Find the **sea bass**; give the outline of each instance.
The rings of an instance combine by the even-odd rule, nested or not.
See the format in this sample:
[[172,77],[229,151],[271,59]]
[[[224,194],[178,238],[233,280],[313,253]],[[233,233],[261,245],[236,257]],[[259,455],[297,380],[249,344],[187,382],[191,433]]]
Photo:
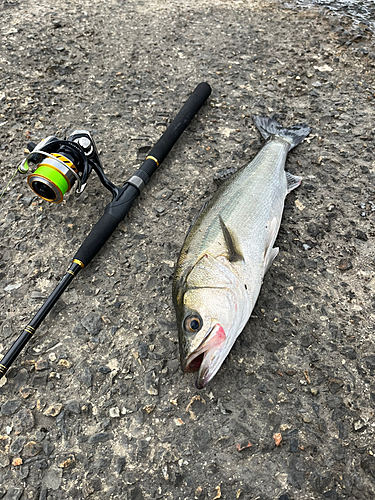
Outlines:
[[212,199],[202,209],[187,235],[178,259],[173,282],[173,300],[176,312],[179,335],[180,353],[182,370],[186,372],[198,371],[197,388],[203,388],[215,375],[249,319],[258,297],[264,276],[280,250],[273,247],[280,226],[286,195],[301,184],[301,177],[295,176],[284,170],[287,153],[304,139],[311,130],[306,124],[298,124],[286,129],[272,117],[254,116],[253,120],[266,142],[251,163],[234,174],[218,189]]

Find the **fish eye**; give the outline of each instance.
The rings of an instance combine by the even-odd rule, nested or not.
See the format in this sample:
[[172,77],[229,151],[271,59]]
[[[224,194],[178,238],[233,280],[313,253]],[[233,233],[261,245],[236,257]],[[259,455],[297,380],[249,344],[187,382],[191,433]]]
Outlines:
[[188,316],[185,320],[184,324],[186,332],[187,331],[194,332],[194,333],[198,332],[201,328],[203,323],[200,317],[196,316]]

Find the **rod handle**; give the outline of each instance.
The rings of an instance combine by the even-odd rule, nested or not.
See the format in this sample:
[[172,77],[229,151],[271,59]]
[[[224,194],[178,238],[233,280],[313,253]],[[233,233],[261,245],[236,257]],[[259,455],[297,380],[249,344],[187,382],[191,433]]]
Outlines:
[[151,150],[149,156],[155,157],[158,161],[160,165],[178,139],[207,99],[211,92],[211,88],[208,83],[202,81],[195,89],[178,113],[167,129]]
[[[126,216],[143,187],[149,180],[151,176],[167,155],[173,146],[199,110],[202,106],[211,92],[211,87],[204,82],[199,84],[182,107],[167,129],[152,149],[145,161],[140,168],[123,188],[118,198],[108,204],[103,215],[95,225],[73,258],[80,261],[86,266],[100,250],[115,230],[117,226]],[[139,182],[133,180],[137,178]]]
[[152,175],[168,154],[176,142],[207,99],[211,92],[211,88],[209,84],[205,82],[201,82],[195,89],[161,137],[153,147],[149,153],[145,161],[139,170],[147,174],[148,178]]
[[93,258],[96,255],[116,229],[118,224],[122,221],[130,210],[136,198],[140,193],[138,189],[131,185],[125,185],[118,199],[108,204],[102,216],[95,225],[76,253],[73,259],[82,262],[83,266],[87,266]]

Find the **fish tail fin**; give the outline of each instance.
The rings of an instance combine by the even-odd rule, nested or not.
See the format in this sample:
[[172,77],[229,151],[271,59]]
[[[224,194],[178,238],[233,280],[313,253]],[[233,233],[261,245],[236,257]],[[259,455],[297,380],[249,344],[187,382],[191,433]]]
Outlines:
[[303,123],[294,125],[285,129],[274,117],[258,116],[254,115],[253,118],[254,123],[260,132],[264,139],[268,139],[274,137],[281,137],[286,140],[290,143],[290,150],[296,146],[310,133],[311,129],[310,127]]

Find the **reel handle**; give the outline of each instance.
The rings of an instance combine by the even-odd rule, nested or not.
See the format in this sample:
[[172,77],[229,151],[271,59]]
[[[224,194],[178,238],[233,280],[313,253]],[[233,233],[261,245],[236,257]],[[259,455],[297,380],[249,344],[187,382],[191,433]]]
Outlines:
[[164,133],[152,149],[142,165],[119,192],[113,201],[106,206],[104,214],[95,225],[75,255],[74,260],[81,262],[85,267],[99,251],[115,230],[120,222],[123,220],[131,208],[135,200],[148,182],[151,176],[163,161],[178,139],[207,99],[211,92],[211,88],[207,83],[203,82],[198,85]]

